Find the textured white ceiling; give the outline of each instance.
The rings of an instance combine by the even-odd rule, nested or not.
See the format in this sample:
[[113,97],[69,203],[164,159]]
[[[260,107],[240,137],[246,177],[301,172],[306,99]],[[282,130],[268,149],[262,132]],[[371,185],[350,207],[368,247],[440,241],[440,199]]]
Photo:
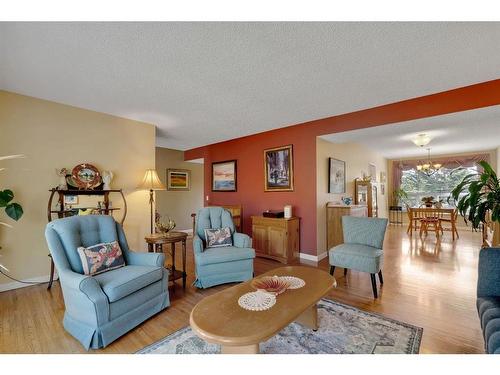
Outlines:
[[[407,157],[427,156],[426,148],[430,147],[433,155],[489,150],[495,149],[500,146],[500,106],[494,106],[481,109],[467,111],[445,115],[387,125],[322,136],[321,138],[334,143],[358,143],[378,152],[389,159],[396,159]],[[428,134],[431,138],[431,142],[422,148],[415,145],[412,140],[422,133]]]
[[196,23],[0,23],[0,88],[24,94],[155,124],[158,128],[157,145],[178,149],[186,149],[263,131],[450,89],[500,77],[500,23]]

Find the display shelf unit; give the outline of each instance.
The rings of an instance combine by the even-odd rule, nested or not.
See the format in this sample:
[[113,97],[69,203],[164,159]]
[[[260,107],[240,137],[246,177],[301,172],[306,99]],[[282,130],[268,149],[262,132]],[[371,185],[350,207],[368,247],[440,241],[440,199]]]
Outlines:
[[[120,210],[120,208],[113,208],[109,207],[109,195],[112,193],[116,193],[120,194],[123,201],[123,214],[119,224],[123,225],[127,212],[127,204],[122,189],[100,190],[80,189],[82,190],[72,189],[63,190],[57,189],[49,189],[50,195],[47,208],[47,217],[49,222],[53,220],[53,215],[57,213],[57,218],[61,218],[69,216],[79,209],[95,209],[106,215],[110,214],[114,211]],[[72,209],[64,209],[64,197],[72,195],[101,196],[103,196],[104,208],[92,207],[76,207]],[[54,210],[52,206],[56,193],[58,194],[57,199],[60,209]]]
[[355,183],[355,205],[366,205],[368,208],[368,217],[378,217],[378,207],[377,190],[377,186],[376,182],[360,180],[356,178]]

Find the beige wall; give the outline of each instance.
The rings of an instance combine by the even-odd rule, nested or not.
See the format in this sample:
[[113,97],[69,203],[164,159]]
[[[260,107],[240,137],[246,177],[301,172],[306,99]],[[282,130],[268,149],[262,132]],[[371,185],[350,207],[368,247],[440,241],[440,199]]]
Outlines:
[[203,173],[203,164],[188,162],[184,162],[184,152],[165,148],[156,147],[156,168],[158,175],[164,184],[166,184],[166,173],[167,169],[187,169],[191,171],[191,191],[156,191],[156,210],[164,217],[170,216],[177,224],[176,229],[184,230],[192,228],[192,224],[191,213],[196,213],[199,209],[203,207],[203,190],[204,186]]
[[[124,226],[130,246],[138,250],[145,250],[143,236],[149,232],[149,218],[148,195],[147,191],[137,191],[136,187],[141,180],[145,169],[155,167],[155,127],[151,125],[21,95],[0,91],[0,155],[25,154],[25,159],[5,161],[1,165],[9,169],[0,173],[0,187],[10,188],[16,193],[16,201],[22,203],[25,213],[19,222],[13,222],[1,211],[0,218],[15,225],[12,229],[0,227],[1,263],[8,267],[15,277],[23,279],[47,276],[49,271],[48,249],[45,241],[44,230],[47,220],[48,190],[58,184],[58,177],[55,173],[55,168],[72,168],[81,162],[90,162],[101,170],[111,170],[116,174],[111,187],[124,188],[128,206],[128,214]],[[11,281],[0,275],[0,288]],[[119,202],[118,197],[109,196],[116,206]]]
[[[368,167],[369,163],[375,163],[377,171],[377,181],[380,181],[380,172],[385,172],[387,175],[387,160],[381,155],[358,144],[352,143],[336,144],[317,138],[316,152],[317,154],[317,250],[319,256],[326,252],[326,203],[330,201],[340,201],[341,197],[351,196],[354,200],[354,179],[362,176],[362,172],[368,173]],[[332,157],[346,162],[346,194],[328,194],[328,158]],[[381,193],[380,183],[379,182],[378,195],[378,211],[379,217],[387,217],[388,208],[387,193],[387,183],[385,183],[385,194]]]

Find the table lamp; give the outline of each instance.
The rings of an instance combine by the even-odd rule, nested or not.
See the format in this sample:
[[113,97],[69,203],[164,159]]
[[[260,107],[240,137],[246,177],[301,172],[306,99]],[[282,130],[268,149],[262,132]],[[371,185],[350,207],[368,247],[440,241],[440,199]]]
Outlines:
[[155,233],[154,232],[153,223],[153,207],[154,199],[153,190],[166,190],[166,188],[159,178],[155,169],[147,169],[145,173],[144,177],[141,183],[138,188],[141,189],[146,189],[150,191],[150,197],[149,201],[150,205],[150,216],[151,234]]

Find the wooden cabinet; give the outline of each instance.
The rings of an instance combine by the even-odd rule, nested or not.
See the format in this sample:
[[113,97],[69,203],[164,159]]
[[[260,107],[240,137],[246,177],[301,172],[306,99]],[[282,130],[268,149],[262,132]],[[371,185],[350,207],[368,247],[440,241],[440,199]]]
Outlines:
[[376,183],[369,181],[355,180],[355,205],[366,205],[368,208],[368,217],[378,217],[378,208],[377,191],[377,187]]
[[330,203],[328,203],[326,208],[327,212],[327,251],[333,247],[343,243],[342,216],[367,216],[367,205],[341,205]]
[[257,256],[273,259],[281,262],[287,264],[298,258],[299,254],[299,244],[300,218],[294,217],[289,219],[279,218],[268,218],[260,216],[252,216],[252,239],[254,248]]

